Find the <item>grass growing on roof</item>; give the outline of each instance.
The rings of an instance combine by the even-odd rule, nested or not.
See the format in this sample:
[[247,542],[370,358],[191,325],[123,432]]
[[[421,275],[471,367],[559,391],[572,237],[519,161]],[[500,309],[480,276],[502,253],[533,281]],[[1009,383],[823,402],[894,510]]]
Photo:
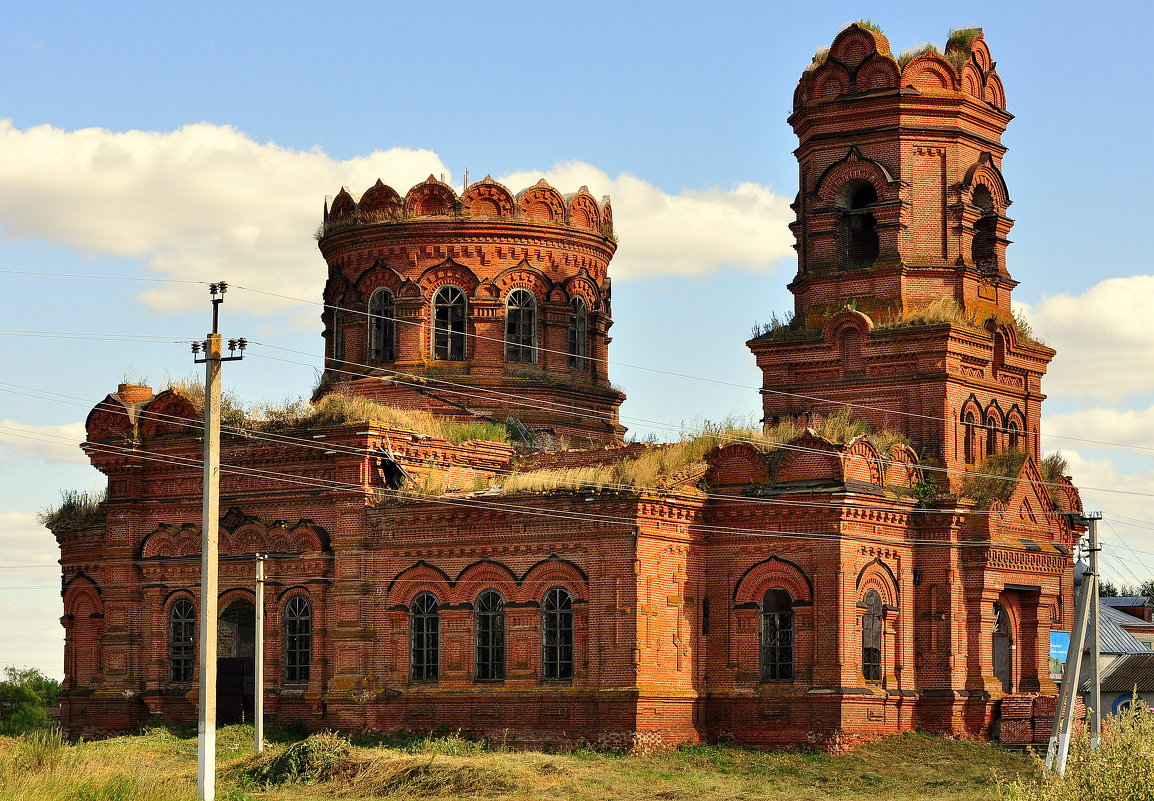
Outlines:
[[985,507],[995,500],[1007,502],[1018,484],[1017,479],[1028,455],[1022,450],[1007,450],[1000,453],[988,456],[978,466],[975,474],[967,477],[963,484],[963,494],[975,500],[979,507]]
[[37,518],[41,525],[51,529],[61,525],[85,525],[99,520],[102,515],[100,505],[107,499],[107,489],[101,489],[94,491],[62,490],[59,504],[43,509],[38,513]]
[[919,56],[929,53],[940,56],[942,55],[941,51],[934,43],[926,43],[921,45],[910,48],[902,52],[898,59],[899,66],[903,68],[911,61]]

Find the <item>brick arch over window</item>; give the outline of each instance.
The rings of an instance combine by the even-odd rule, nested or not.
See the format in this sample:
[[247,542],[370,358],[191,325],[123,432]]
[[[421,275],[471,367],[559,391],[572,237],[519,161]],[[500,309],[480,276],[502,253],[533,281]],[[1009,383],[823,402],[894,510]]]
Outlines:
[[974,464],[978,459],[978,427],[984,424],[984,413],[975,395],[971,395],[962,406],[959,416],[960,449],[967,464]]
[[793,440],[788,445],[798,447],[783,451],[774,468],[774,480],[778,483],[786,483],[794,481],[823,479],[842,480],[844,476],[841,455],[830,442],[808,431]]
[[140,546],[140,558],[176,557],[200,554],[201,540],[199,528],[191,524],[184,524],[178,527],[164,524],[146,536]]
[[992,455],[1002,450],[998,446],[1005,436],[1005,417],[996,399],[992,399],[983,414],[983,419],[982,423],[986,440],[985,455]]
[[899,596],[898,581],[892,569],[881,558],[877,557],[862,567],[857,575],[856,582],[859,600],[870,590],[876,590],[886,609],[896,611],[899,607]]
[[386,592],[391,604],[407,607],[411,605],[413,599],[421,592],[430,592],[438,598],[439,602],[444,603],[449,595],[450,588],[454,583],[447,573],[422,559],[398,573],[389,583]]
[[176,391],[169,389],[160,393],[146,405],[140,414],[139,423],[141,436],[150,437],[168,434],[191,434],[194,426],[202,424],[202,416],[190,399]]
[[733,596],[735,606],[761,603],[767,591],[774,588],[781,588],[787,591],[795,602],[804,602],[811,603],[813,599],[813,584],[809,576],[797,563],[774,555],[752,565],[741,575],[735,585]]
[[452,588],[454,603],[474,602],[478,594],[487,587],[497,589],[507,601],[524,602],[523,593],[519,591],[519,583],[514,572],[506,564],[493,560],[485,559],[466,566],[458,575]]
[[881,486],[883,482],[883,471],[879,453],[874,445],[868,439],[858,438],[843,450],[843,467],[845,479],[862,481]]
[[62,622],[66,630],[65,672],[71,687],[85,687],[90,685],[93,678],[100,670],[102,661],[101,642],[103,631],[103,607],[102,594],[98,585],[83,572],[79,572],[69,580],[64,589],[64,615]]
[[437,290],[446,285],[452,285],[461,289],[466,295],[471,297],[475,292],[480,280],[471,269],[451,259],[446,260],[422,272],[417,281],[426,299],[431,300]]
[[561,586],[568,590],[574,599],[584,598],[588,591],[588,576],[577,564],[554,554],[536,563],[526,571],[520,582],[526,596],[538,599],[550,586]]
[[890,200],[896,198],[895,180],[887,168],[879,162],[866,157],[855,147],[851,147],[843,158],[827,167],[816,181],[813,188],[813,193],[830,204],[848,202],[849,198],[844,196],[846,187],[856,182],[869,185],[873,190],[878,200]]
[[907,488],[912,488],[919,482],[918,459],[917,454],[908,445],[900,444],[892,447],[889,453],[884,455],[888,462],[883,465],[885,469],[885,485]]

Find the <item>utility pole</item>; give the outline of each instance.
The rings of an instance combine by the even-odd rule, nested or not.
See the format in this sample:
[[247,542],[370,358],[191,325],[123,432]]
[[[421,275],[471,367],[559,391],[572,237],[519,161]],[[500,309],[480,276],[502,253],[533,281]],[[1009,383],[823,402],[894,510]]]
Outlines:
[[1100,595],[1098,588],[1100,583],[1099,564],[1099,553],[1101,549],[1098,540],[1097,523],[1102,513],[1093,513],[1086,516],[1089,532],[1089,569],[1095,578],[1095,591],[1091,599],[1092,605],[1090,612],[1089,625],[1091,634],[1090,653],[1090,669],[1091,691],[1089,709],[1091,728],[1091,748],[1097,748],[1100,742],[1102,725],[1100,677]]
[[[1096,521],[1101,518],[1101,513],[1092,513],[1085,516],[1072,515],[1074,523],[1088,526],[1090,534],[1090,565],[1082,580],[1081,593],[1077,600],[1074,625],[1067,654],[1059,700],[1045,763],[1046,770],[1054,770],[1060,775],[1064,774],[1068,756],[1084,653],[1087,649],[1086,638],[1092,611],[1097,624],[1098,594],[1097,553],[1099,549],[1097,540]],[[1093,643],[1090,648],[1093,704],[1100,705],[1097,662],[1099,649],[1098,629],[1096,624],[1092,636]],[[1100,733],[1100,717],[1096,719],[1097,733],[1091,742],[1095,747]]]
[[[206,364],[204,415],[204,434],[201,587],[201,607],[199,634],[199,655],[198,771],[197,784],[199,801],[215,801],[217,654],[217,616],[219,555],[218,550],[220,455],[221,362],[241,359],[247,343],[244,339],[228,341],[230,356],[222,356],[222,339],[218,330],[219,306],[227,289],[225,281],[209,285],[212,307],[212,331],[203,343],[193,343],[194,362]],[[204,358],[195,358],[203,348]],[[233,355],[239,346],[242,355]]]
[[264,717],[263,699],[264,689],[263,667],[264,659],[264,610],[265,564],[266,554],[256,553],[255,616],[255,637],[254,710],[254,736],[255,754],[260,755],[263,751]]

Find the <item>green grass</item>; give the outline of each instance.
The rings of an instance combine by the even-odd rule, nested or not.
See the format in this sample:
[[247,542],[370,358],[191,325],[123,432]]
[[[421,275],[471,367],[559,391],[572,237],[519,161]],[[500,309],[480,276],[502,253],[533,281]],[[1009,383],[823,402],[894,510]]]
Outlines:
[[[400,735],[314,736],[303,742],[286,742],[287,731],[278,731],[261,759],[251,756],[251,727],[231,726],[218,730],[218,798],[227,801],[411,798],[470,799],[526,799],[561,798],[571,801],[665,799],[732,801],[739,799],[899,799],[998,799],[999,781],[1029,788],[1034,776],[1031,758],[990,744],[911,734],[879,741],[839,756],[816,751],[763,751],[728,745],[693,745],[641,757],[582,749],[561,753],[512,751],[453,733],[425,736]],[[196,737],[188,728],[154,727],[139,735],[69,746],[53,736],[0,738],[0,798],[33,801],[181,801],[195,799]]]

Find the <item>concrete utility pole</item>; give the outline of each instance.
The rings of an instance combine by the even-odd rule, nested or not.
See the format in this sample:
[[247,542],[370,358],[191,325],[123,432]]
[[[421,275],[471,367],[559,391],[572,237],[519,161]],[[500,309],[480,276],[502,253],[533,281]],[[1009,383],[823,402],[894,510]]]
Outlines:
[[[204,343],[193,343],[194,362],[206,364],[204,415],[204,439],[202,525],[201,596],[198,666],[199,670],[198,758],[198,800],[215,801],[215,767],[217,666],[218,548],[220,453],[221,362],[241,359],[247,343],[245,339],[229,340],[230,355],[240,348],[241,356],[222,357],[222,338],[218,331],[218,310],[228,286],[225,282],[210,284],[213,319],[212,331]],[[194,358],[203,348],[204,358]]]
[[[1074,625],[1067,654],[1059,700],[1045,763],[1046,769],[1064,774],[1068,756],[1084,653],[1087,649],[1086,639],[1089,619],[1094,616],[1095,627],[1091,637],[1093,642],[1090,648],[1093,703],[1100,706],[1097,662],[1099,650],[1097,622],[1098,594],[1097,554],[1099,549],[1097,538],[1096,521],[1101,518],[1101,513],[1094,513],[1081,517],[1076,517],[1074,522],[1089,526],[1090,565],[1082,580],[1081,593],[1077,600]],[[1100,716],[1096,721],[1096,733],[1091,743],[1096,747],[1100,729]]]
[[266,554],[256,553],[255,616],[255,631],[254,656],[255,662],[254,685],[254,736],[255,754],[260,755],[263,750],[264,718],[263,700],[264,688],[263,666],[264,656],[264,608],[265,564]]
[[1091,599],[1092,605],[1090,612],[1089,625],[1091,635],[1090,650],[1090,669],[1091,691],[1089,709],[1091,728],[1091,748],[1097,748],[1100,741],[1102,724],[1100,678],[1100,632],[1099,553],[1101,549],[1098,540],[1097,523],[1102,513],[1093,513],[1086,516],[1089,529],[1089,569],[1095,578],[1095,591]]

